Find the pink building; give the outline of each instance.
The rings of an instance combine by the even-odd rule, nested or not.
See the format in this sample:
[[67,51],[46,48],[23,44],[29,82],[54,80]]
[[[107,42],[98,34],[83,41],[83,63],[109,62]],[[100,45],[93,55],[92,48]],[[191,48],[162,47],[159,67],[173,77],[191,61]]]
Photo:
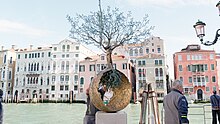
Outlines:
[[[80,60],[79,67],[79,87],[78,85],[79,93],[77,97],[76,95],[76,99],[79,100],[85,100],[86,97],[85,92],[86,94],[86,90],[89,86],[92,80],[98,73],[106,68],[106,58],[105,54],[103,54],[99,55],[85,58],[85,60],[81,61]],[[128,78],[130,81],[130,72],[129,65],[130,67],[129,60],[122,55],[112,55],[113,63],[114,68],[118,69],[120,71],[125,74]]]
[[183,81],[184,90],[184,94],[190,99],[201,100],[205,100],[209,99],[210,96],[214,90],[218,90],[219,86],[218,85],[217,66],[216,59],[216,54],[214,50],[202,50],[199,45],[188,45],[187,47],[183,49],[179,52],[177,52],[173,55],[174,61],[174,71],[175,79],[179,79],[179,80]]

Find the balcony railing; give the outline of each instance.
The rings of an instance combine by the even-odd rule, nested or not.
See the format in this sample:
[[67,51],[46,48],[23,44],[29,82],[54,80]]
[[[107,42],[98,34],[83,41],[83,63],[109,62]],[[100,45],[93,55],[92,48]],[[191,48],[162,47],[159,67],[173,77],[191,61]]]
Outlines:
[[206,86],[206,83],[204,82],[194,82],[193,85],[197,87],[200,86]]

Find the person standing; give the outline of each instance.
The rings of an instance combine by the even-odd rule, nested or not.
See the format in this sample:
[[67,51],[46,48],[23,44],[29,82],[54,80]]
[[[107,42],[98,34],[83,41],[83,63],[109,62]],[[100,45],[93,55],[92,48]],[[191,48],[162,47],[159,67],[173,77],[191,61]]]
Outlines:
[[183,90],[183,85],[181,81],[177,80],[175,80],[172,85],[172,88],[170,93],[169,93],[164,97],[163,104],[165,112],[165,124],[189,124],[189,120],[187,119],[188,109],[188,103],[185,96],[182,94]]
[[218,117],[218,121],[220,124],[220,96],[217,95],[215,90],[214,92],[213,90],[213,95],[210,96],[210,100],[212,108],[212,124],[217,124],[217,115]]
[[0,124],[4,123],[3,122],[3,111],[2,100],[3,92],[0,88]]
[[90,100],[89,91],[89,87],[86,91],[87,99],[87,107],[86,114],[85,115],[83,124],[95,124],[95,115],[97,111],[99,111],[93,104]]

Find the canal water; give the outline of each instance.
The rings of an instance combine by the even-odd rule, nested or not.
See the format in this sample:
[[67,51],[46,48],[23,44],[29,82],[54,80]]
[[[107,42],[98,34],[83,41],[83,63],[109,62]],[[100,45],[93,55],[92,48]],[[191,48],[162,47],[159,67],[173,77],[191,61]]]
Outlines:
[[[3,102],[4,112],[4,124],[83,124],[83,119],[86,109],[86,104],[73,104],[57,103],[31,104],[4,104]],[[128,119],[128,124],[138,124],[140,115],[140,104],[130,104],[122,111],[126,111]],[[189,119],[191,124],[203,124],[204,122],[204,116],[202,115],[189,115]],[[203,113],[203,109],[199,108],[190,108],[189,110],[189,114],[196,114]],[[206,118],[211,118],[211,114],[212,113],[208,112],[206,114]],[[201,104],[192,104],[189,106],[204,106]],[[206,124],[211,124],[211,119],[207,119]],[[206,107],[206,111],[210,111],[210,107]],[[161,111],[162,105],[163,104],[159,104],[159,107]]]

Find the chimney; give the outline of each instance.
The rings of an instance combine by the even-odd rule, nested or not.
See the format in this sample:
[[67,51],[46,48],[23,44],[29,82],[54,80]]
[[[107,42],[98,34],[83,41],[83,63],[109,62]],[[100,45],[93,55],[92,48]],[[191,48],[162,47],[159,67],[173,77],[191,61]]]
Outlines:
[[12,45],[12,49],[16,48],[15,47],[15,45]]
[[30,45],[30,50],[32,50],[33,46],[34,45]]
[[4,46],[1,46],[1,51],[5,50],[4,49]]

